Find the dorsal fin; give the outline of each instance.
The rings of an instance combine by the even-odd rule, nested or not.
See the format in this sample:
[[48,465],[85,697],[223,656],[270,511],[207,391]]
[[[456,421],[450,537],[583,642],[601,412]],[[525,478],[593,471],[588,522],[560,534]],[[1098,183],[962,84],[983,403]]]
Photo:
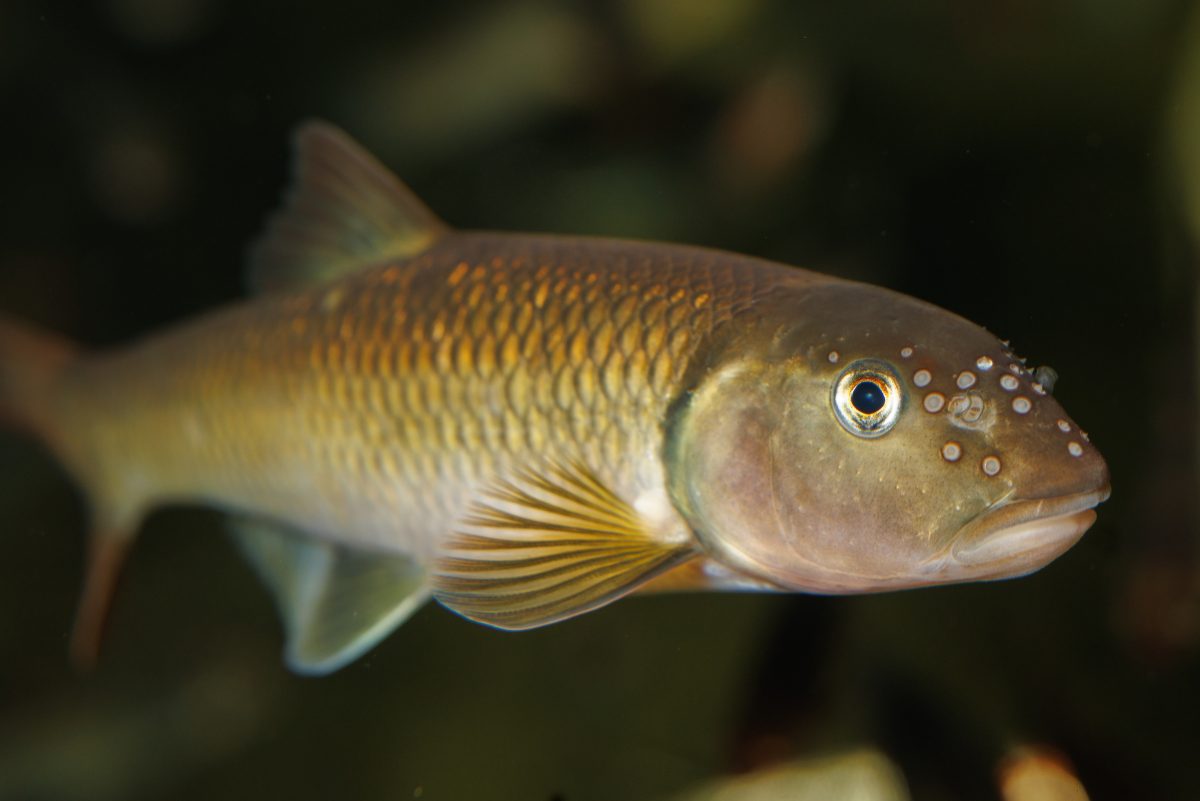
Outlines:
[[448,229],[395,175],[340,129],[321,120],[302,123],[294,137],[294,177],[282,208],[275,213],[249,253],[249,281],[255,291],[279,291],[318,284],[391,259],[408,258],[421,252]]

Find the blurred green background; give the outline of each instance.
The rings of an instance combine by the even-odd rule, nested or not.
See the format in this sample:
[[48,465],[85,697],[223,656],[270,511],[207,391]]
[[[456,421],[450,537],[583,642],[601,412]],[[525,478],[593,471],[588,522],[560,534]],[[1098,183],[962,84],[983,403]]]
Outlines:
[[1018,745],[1039,744],[1062,754],[1095,799],[1200,799],[1200,529],[1197,522],[1196,270],[1200,215],[1200,6],[1177,0],[996,0],[986,3],[783,0],[641,0],[558,2],[233,2],[229,0],[6,1],[0,8],[0,308],[98,346],[114,345],[243,295],[242,253],[283,190],[290,129],[312,115],[338,122],[387,162],[448,222],[473,227],[644,237],[718,246],[885,285],[928,299],[981,323],[1063,377],[1054,391],[1110,461],[1114,491],[1092,532],[1068,555],[1028,580],[858,598],[685,596],[628,600],[562,625],[518,635],[491,632],[431,605],[364,659],[328,679],[304,680],[284,672],[273,606],[222,534],[217,514],[169,509],[152,517],[126,572],[99,670],[81,677],[68,668],[65,641],[82,567],[84,508],[63,474],[35,444],[6,432],[0,445],[0,799],[653,799],[790,758],[873,745],[898,764],[915,799],[998,799],[997,766]]

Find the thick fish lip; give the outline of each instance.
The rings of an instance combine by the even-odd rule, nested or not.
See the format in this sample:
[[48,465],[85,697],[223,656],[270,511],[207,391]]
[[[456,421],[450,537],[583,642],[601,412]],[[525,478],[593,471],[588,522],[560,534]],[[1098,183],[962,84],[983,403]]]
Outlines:
[[1106,485],[1099,489],[1052,498],[1024,499],[1011,500],[979,517],[961,530],[951,546],[949,556],[954,563],[971,571],[974,578],[1019,576],[1039,569],[1063,553],[1076,543],[1096,519],[1095,507],[1110,496],[1110,487]]

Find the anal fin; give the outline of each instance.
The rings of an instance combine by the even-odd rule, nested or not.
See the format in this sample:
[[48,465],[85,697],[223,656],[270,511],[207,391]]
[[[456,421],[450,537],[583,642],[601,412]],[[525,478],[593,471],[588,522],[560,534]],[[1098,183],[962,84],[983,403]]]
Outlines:
[[424,571],[408,556],[358,550],[317,539],[274,523],[258,520],[239,520],[234,524],[233,537],[273,593],[285,625],[286,637],[285,658],[289,667],[299,673],[313,675],[329,673],[361,656],[407,619],[428,597]]
[[462,531],[450,537],[434,567],[433,590],[438,602],[470,619],[503,629],[527,629],[559,621],[607,604],[695,554],[690,543],[665,541],[654,535],[640,515],[582,464],[552,465],[540,473],[521,472],[514,482],[500,481],[463,521]]
[[70,658],[77,670],[88,671],[95,667],[98,660],[105,627],[112,604],[121,570],[132,542],[135,525],[99,527],[92,532],[89,539],[83,586],[70,639]]

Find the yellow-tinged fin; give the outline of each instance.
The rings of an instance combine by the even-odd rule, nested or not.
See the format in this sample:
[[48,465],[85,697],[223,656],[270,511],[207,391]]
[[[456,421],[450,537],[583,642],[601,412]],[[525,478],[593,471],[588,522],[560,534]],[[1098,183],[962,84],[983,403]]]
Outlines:
[[316,539],[271,522],[239,519],[233,526],[234,539],[272,592],[286,628],[285,658],[289,667],[300,674],[321,675],[338,669],[362,655],[404,622],[428,597],[424,571],[408,556],[355,550]]
[[515,481],[500,481],[463,521],[463,530],[450,538],[436,563],[432,580],[435,598],[445,606],[470,619],[503,629],[527,629],[559,621],[604,605],[694,555],[690,544],[675,544],[656,539],[638,513],[580,463],[566,465],[552,465],[542,472],[520,472]]
[[266,229],[250,250],[249,275],[251,286],[259,291],[280,291],[319,284],[389,260],[412,257],[424,250],[448,229],[395,175],[340,129],[324,121],[309,121],[299,127],[294,138],[294,178],[282,209],[271,218]]

